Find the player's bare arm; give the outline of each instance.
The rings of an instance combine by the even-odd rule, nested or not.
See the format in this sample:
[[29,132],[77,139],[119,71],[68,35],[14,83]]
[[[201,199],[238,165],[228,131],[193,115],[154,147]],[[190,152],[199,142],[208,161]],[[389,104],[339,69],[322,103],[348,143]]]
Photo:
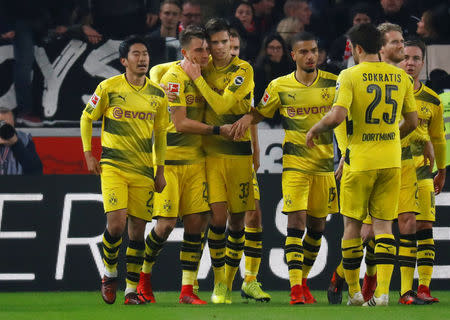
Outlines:
[[345,120],[348,112],[346,108],[339,106],[334,106],[330,112],[326,115],[317,123],[309,130],[306,136],[306,142],[307,146],[311,148],[315,145],[313,139],[317,138],[319,134],[333,129],[337,127],[341,123]]
[[232,135],[234,140],[238,140],[242,138],[249,127],[258,123],[264,119],[264,116],[261,115],[256,109],[257,108],[252,108],[250,112],[242,117],[232,125],[231,134]]
[[259,168],[260,164],[260,151],[258,133],[257,125],[251,125],[250,128],[253,156],[253,166],[256,173]]
[[400,138],[402,139],[412,132],[417,126],[418,124],[418,120],[417,111],[413,111],[415,112],[411,112],[403,113],[403,119],[399,126],[400,132]]
[[158,165],[157,168],[155,176],[155,191],[159,193],[161,193],[164,189],[166,185],[166,181],[164,175],[164,166],[162,165]]

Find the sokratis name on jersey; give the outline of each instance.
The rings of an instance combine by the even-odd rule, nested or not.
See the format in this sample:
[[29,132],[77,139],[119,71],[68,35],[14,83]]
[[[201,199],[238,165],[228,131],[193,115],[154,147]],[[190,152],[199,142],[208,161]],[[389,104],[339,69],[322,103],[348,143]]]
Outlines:
[[297,115],[321,114],[325,114],[331,110],[332,106],[314,106],[310,107],[287,107],[287,113],[289,117],[293,117]]
[[362,141],[384,141],[395,140],[395,136],[396,136],[395,132],[391,132],[389,133],[363,133],[362,136]]
[[393,73],[362,73],[362,80],[371,82],[375,81],[384,82],[396,82],[400,83],[402,79],[401,78],[401,74]]

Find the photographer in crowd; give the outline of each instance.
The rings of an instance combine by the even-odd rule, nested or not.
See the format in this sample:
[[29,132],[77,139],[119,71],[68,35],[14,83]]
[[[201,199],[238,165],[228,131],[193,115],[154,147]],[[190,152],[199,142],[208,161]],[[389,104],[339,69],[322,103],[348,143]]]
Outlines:
[[42,174],[43,170],[42,163],[36,151],[31,135],[20,131],[16,131],[14,127],[14,116],[11,110],[0,106],[0,175],[33,175]]

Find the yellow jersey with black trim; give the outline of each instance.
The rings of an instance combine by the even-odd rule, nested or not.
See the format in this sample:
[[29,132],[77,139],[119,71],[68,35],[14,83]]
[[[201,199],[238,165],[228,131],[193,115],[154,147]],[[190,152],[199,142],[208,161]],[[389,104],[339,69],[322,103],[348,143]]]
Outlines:
[[87,117],[95,121],[103,116],[101,138],[102,147],[101,164],[117,167],[125,171],[136,173],[153,178],[154,174],[152,152],[152,139],[153,131],[165,132],[169,117],[167,109],[168,102],[165,93],[158,85],[147,78],[144,86],[137,88],[129,83],[124,74],[101,81],[83,111]]
[[[208,85],[216,92],[223,96],[228,95],[232,95],[238,101],[225,114],[217,114],[206,101],[206,108],[204,122],[210,125],[219,126],[226,124],[232,124],[250,111],[253,99],[254,80],[253,79],[253,69],[249,63],[235,56],[228,65],[220,68],[214,66],[211,58],[208,65],[202,72],[204,78]],[[224,138],[218,135],[209,135],[203,137],[204,147],[207,154],[222,157],[226,157],[231,158],[252,155],[252,150],[249,129],[240,141],[232,141]]]
[[294,72],[276,79],[270,83],[257,107],[258,112],[265,117],[273,117],[275,111],[279,109],[285,134],[283,145],[283,170],[299,170],[307,173],[324,174],[332,173],[334,169],[333,152],[333,131],[322,133],[315,142],[317,147],[311,148],[306,147],[306,133],[330,111],[334,97],[337,76],[319,69],[317,76],[311,86],[305,86],[296,79]]
[[431,178],[428,167],[423,166],[423,150],[426,142],[431,141],[434,149],[437,168],[443,170],[446,166],[446,146],[445,131],[443,113],[443,105],[439,96],[430,88],[422,84],[420,88],[414,93],[417,105],[418,117],[419,122],[417,128],[410,134],[411,148],[417,170],[417,175],[419,180],[426,178]]
[[399,128],[399,123],[402,113],[415,112],[416,108],[413,89],[413,80],[404,70],[383,62],[364,62],[342,71],[337,80],[334,106],[341,106],[348,110],[347,130],[348,134],[348,145],[345,153],[346,161],[351,171],[360,171],[401,167],[401,148]]
[[149,76],[152,81],[158,84],[160,84],[162,78],[169,69],[174,65],[175,65],[181,61],[171,61],[173,62],[169,62],[156,65],[151,68],[149,72]]
[[[194,83],[184,71],[178,63],[172,65],[162,78],[160,82],[168,87],[169,92],[175,93],[177,97],[175,101],[169,103],[169,107],[186,107],[186,114],[189,119],[196,120],[202,122],[204,117],[205,109],[205,100],[196,87]],[[176,131],[174,124],[170,122],[167,129],[167,147],[165,165],[179,165],[196,163],[204,160],[205,155],[202,144],[202,136],[198,134],[180,133]]]

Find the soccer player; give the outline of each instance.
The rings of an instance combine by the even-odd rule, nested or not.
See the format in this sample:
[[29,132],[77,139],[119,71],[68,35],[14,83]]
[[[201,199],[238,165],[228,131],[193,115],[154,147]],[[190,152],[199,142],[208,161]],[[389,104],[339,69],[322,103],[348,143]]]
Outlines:
[[[214,289],[211,299],[213,303],[231,303],[231,296],[232,284],[244,250],[244,216],[246,211],[254,210],[255,206],[252,173],[252,150],[249,131],[240,141],[230,141],[218,134],[223,130],[226,135],[234,121],[250,110],[253,97],[253,68],[246,62],[230,54],[230,36],[228,23],[224,19],[214,18],[208,21],[205,27],[212,59],[202,73],[199,64],[187,61],[182,66],[207,102],[205,121],[208,125],[213,125],[215,135],[204,137],[204,147],[207,154],[206,161],[207,178],[212,216],[208,236],[208,240],[214,273]],[[225,241],[225,235],[228,213],[231,215],[228,221],[228,237]]]
[[172,121],[169,125],[167,133],[166,171],[167,185],[164,191],[155,198],[154,216],[158,217],[157,224],[146,238],[146,254],[138,290],[148,301],[154,301],[149,280],[152,268],[165,242],[175,226],[178,217],[182,218],[185,230],[183,243],[181,248],[180,257],[183,272],[182,279],[182,287],[179,302],[189,304],[207,304],[194,293],[193,289],[197,274],[197,268],[201,257],[202,235],[205,231],[209,216],[209,211],[205,164],[205,157],[202,145],[202,135],[209,135],[216,134],[214,126],[203,123],[205,108],[205,101],[191,79],[186,75],[181,66],[186,60],[196,61],[202,69],[208,65],[209,53],[204,30],[197,26],[189,26],[179,34],[184,58],[180,63],[172,64],[160,81],[168,91],[176,95],[176,99],[169,103]]
[[[107,225],[103,237],[103,247],[105,270],[101,285],[102,296],[105,302],[111,304],[115,302],[117,286],[117,265],[122,236],[128,221],[128,235],[130,239],[126,253],[126,266],[127,270],[125,296],[125,304],[141,304],[145,302],[137,295],[136,290],[143,261],[145,248],[144,235],[146,223],[152,219],[154,192],[162,192],[166,183],[164,176],[164,162],[166,146],[166,130],[168,118],[167,105],[167,98],[163,90],[157,84],[150,81],[146,76],[149,64],[149,55],[146,41],[136,36],[130,36],[119,45],[120,62],[125,68],[125,73],[108,79],[100,83],[86,106],[80,121],[81,134],[86,162],[90,172],[101,176],[101,180],[104,208],[107,218]],[[92,121],[102,118],[102,154],[100,164],[91,152]],[[156,164],[152,159],[152,134],[155,138]],[[154,165],[158,166],[154,175]]]
[[[245,264],[245,277],[241,287],[241,296],[247,299],[253,299],[257,301],[270,301],[270,295],[261,289],[261,285],[257,280],[259,269],[261,263],[262,249],[262,214],[260,206],[260,195],[258,182],[256,173],[260,164],[260,152],[257,125],[251,125],[250,128],[253,156],[253,183],[255,202],[255,210],[246,211],[245,216],[245,242],[244,246]],[[230,33],[231,56],[239,56],[242,42],[240,35],[236,30],[232,29]]]
[[[342,253],[345,278],[349,288],[349,305],[361,305],[370,306],[387,305],[389,300],[389,287],[396,256],[396,243],[392,231],[392,220],[396,218],[400,189],[401,144],[399,139],[406,136],[417,126],[417,115],[413,92],[412,79],[402,70],[379,60],[378,53],[381,47],[381,35],[374,25],[362,24],[351,28],[348,33],[356,66],[345,70],[340,73],[336,87],[336,98],[331,111],[307,133],[306,142],[309,147],[313,147],[319,134],[331,130],[347,119],[348,140],[341,184],[340,201],[341,212],[344,216],[344,233],[342,241]],[[371,217],[376,245],[374,250],[377,266],[377,285],[374,295],[368,302],[364,302],[359,281],[359,269],[363,254],[361,231],[362,222],[369,213]],[[402,114],[405,120],[398,126]]]
[[[418,196],[420,212],[416,217],[417,257],[417,266],[419,277],[419,284],[417,296],[427,302],[439,302],[437,298],[431,296],[429,290],[435,255],[432,227],[435,220],[435,206],[434,195],[440,193],[444,185],[446,174],[446,144],[443,117],[443,105],[438,95],[432,90],[419,81],[419,75],[424,64],[425,46],[422,41],[414,40],[405,42],[405,59],[399,64],[414,80],[415,97],[418,108],[419,125],[410,136],[411,148],[418,180]],[[431,172],[433,164],[424,159],[423,150],[429,140],[432,143],[435,155],[438,171],[433,181]]]
[[[337,76],[317,69],[318,47],[316,37],[306,31],[293,37],[291,55],[297,66],[296,71],[272,81],[267,88],[262,99],[256,109],[235,123],[231,132],[238,138],[249,125],[257,123],[265,117],[271,117],[278,108],[282,116],[285,133],[283,148],[283,166],[282,185],[284,204],[283,211],[287,216],[287,235],[285,243],[285,251],[289,272],[291,291],[291,304],[316,303],[306,283],[308,274],[318,254],[328,214],[338,212],[336,185],[333,173],[333,137],[331,132],[320,135],[317,149],[308,149],[305,144],[306,132],[331,109]],[[306,226],[307,232],[302,242]]]

